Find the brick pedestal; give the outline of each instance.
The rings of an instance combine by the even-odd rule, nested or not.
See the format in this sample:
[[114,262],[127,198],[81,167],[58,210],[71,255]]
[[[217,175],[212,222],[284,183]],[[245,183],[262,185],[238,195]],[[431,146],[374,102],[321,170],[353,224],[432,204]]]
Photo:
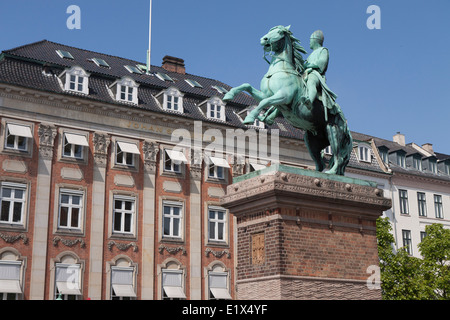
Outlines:
[[376,219],[391,206],[391,200],[383,197],[383,193],[371,182],[278,165],[275,165],[260,171],[236,178],[233,184],[228,187],[226,196],[222,198],[222,205],[237,217],[237,299],[275,299],[279,300],[298,299],[381,299],[381,291],[367,285],[369,267],[378,266],[378,256],[376,236]]

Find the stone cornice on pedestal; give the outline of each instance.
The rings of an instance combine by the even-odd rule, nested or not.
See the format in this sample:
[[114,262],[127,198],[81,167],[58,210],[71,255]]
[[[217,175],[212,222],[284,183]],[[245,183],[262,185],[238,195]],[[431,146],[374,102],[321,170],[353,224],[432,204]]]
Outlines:
[[339,212],[341,206],[345,206],[345,212],[359,216],[362,214],[360,209],[364,207],[364,215],[370,215],[373,211],[373,218],[379,217],[379,213],[391,208],[391,200],[383,197],[383,191],[377,188],[374,182],[333,175],[276,164],[270,167],[234,179],[234,183],[227,187],[227,195],[221,198],[221,205],[233,212],[236,217],[274,209],[281,207],[289,208],[308,207],[330,211]]

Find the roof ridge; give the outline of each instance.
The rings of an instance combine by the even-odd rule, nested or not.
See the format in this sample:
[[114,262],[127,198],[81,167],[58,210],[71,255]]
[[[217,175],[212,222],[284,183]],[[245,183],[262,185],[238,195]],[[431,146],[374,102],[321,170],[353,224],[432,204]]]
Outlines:
[[2,51],[5,53],[10,53],[12,51],[20,49],[31,46],[41,43],[47,42],[51,42],[43,38],[43,40],[41,40],[30,43],[16,47]]

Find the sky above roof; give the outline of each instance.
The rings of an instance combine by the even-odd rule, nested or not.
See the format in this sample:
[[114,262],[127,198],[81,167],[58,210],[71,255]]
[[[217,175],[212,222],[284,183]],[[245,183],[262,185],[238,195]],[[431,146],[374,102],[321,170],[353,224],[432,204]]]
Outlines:
[[[268,67],[264,60],[260,39],[272,26],[291,25],[291,30],[310,54],[309,37],[314,30],[321,29],[325,35],[325,45],[330,51],[330,61],[327,73],[327,84],[338,96],[338,101],[346,116],[351,130],[390,140],[398,132],[405,134],[407,143],[425,144],[432,143],[436,152],[450,154],[450,106],[448,95],[450,88],[450,45],[448,41],[450,0],[419,1],[415,0],[317,0],[313,1],[285,0],[270,1],[266,0],[153,0],[152,31],[152,65],[161,65],[163,56],[170,55],[184,59],[187,73],[219,80],[232,86],[249,83],[257,88]],[[0,14],[0,47],[1,51],[44,39],[80,48],[145,62],[148,45],[149,0],[130,0],[126,1],[108,0],[41,0],[37,1],[19,0],[2,3]],[[81,29],[69,29],[66,21],[72,16],[66,12],[69,5],[77,5],[81,11]],[[373,14],[366,11],[370,5],[377,5],[381,11],[380,19],[381,29],[369,29],[366,22]]]

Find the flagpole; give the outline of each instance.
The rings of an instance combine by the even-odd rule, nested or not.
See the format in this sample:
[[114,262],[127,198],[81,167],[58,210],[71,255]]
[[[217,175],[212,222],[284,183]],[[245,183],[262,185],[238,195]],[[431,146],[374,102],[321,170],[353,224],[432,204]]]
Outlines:
[[151,62],[151,44],[152,26],[152,0],[150,0],[150,6],[149,25],[149,45],[147,53],[147,74],[150,74]]

